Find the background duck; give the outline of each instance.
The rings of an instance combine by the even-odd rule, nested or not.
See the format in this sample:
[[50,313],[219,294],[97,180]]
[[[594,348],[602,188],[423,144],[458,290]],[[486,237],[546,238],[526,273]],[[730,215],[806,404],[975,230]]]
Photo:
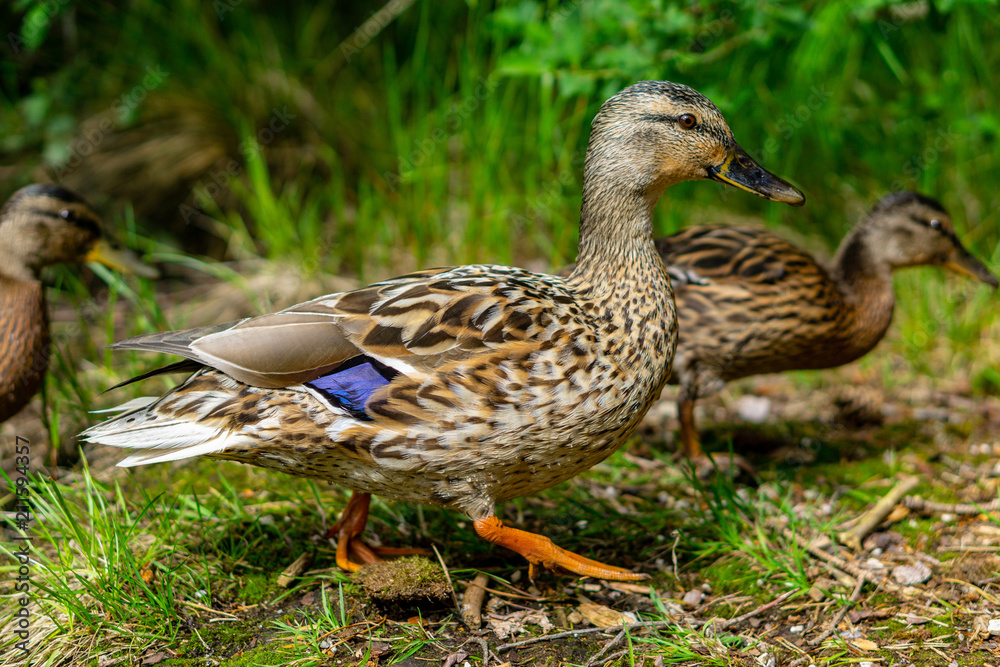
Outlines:
[[50,343],[48,314],[40,272],[44,267],[57,264],[96,261],[113,268],[153,277],[156,272],[128,253],[112,249],[102,238],[98,217],[79,194],[57,185],[33,184],[17,190],[0,210],[0,322],[0,422],[5,421],[23,408],[39,389],[48,365]]
[[[890,324],[894,307],[892,271],[906,266],[937,265],[974,277],[996,288],[998,279],[959,243],[950,216],[939,202],[914,192],[904,191],[885,196],[843,240],[829,269],[769,230],[754,227],[697,226],[655,241],[668,272],[676,295],[681,332],[670,383],[680,385],[678,407],[682,451],[705,472],[713,465],[701,449],[694,420],[695,400],[717,393],[726,382],[751,375],[799,369],[827,369],[849,363],[870,352],[884,336]],[[747,467],[738,457],[734,462]]]
[[481,538],[517,551],[533,565],[610,579],[638,579],[644,576],[584,558],[555,546],[549,538],[504,526],[496,515],[496,503],[536,492],[572,477],[607,457],[631,434],[668,379],[678,330],[670,284],[652,241],[652,210],[666,187],[685,180],[713,178],[777,201],[803,204],[801,192],[761,168],[740,149],[717,107],[693,88],[666,82],[641,82],[607,100],[594,120],[585,165],[578,264],[568,279],[505,266],[477,265],[422,271],[354,291],[330,295],[275,313],[215,327],[138,336],[114,347],[172,353],[188,358],[171,369],[199,369],[178,387],[85,432],[89,441],[137,450],[119,465],[129,466],[206,455],[323,479],[356,491],[338,526],[337,561],[347,570],[378,558],[358,537],[366,522],[369,494],[450,508],[468,514]]

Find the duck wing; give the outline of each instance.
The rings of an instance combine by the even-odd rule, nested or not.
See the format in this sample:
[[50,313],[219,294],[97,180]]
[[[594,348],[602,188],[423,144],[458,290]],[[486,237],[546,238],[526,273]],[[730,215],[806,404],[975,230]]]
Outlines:
[[[282,388],[314,380],[362,355],[417,381],[444,363],[455,361],[501,345],[527,340],[546,327],[536,319],[543,312],[576,301],[557,278],[502,266],[477,265],[424,271],[381,282],[358,290],[321,297],[279,312],[215,326],[142,335],[115,343],[112,348],[151,351],[182,356],[197,363],[221,371],[242,383],[263,388]],[[174,366],[174,370],[189,369],[190,365]]]
[[752,227],[700,226],[686,229],[674,235],[656,240],[656,246],[675,287],[733,281],[746,285],[773,285],[785,279],[788,275],[817,268],[816,262],[809,255],[768,230]]

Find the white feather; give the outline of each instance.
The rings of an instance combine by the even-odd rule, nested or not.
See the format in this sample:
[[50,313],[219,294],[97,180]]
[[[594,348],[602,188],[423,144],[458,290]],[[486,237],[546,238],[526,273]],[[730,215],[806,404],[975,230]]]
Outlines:
[[137,410],[146,407],[156,401],[160,397],[149,396],[132,399],[123,404],[114,407],[98,410],[92,410],[91,413],[96,414],[123,412]]

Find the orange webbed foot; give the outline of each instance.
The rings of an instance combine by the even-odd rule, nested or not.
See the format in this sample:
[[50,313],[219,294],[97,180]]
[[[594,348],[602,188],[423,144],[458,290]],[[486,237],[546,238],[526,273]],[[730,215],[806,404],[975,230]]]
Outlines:
[[[355,572],[365,565],[383,561],[382,556],[421,555],[430,555],[427,550],[416,548],[373,547],[367,544],[359,537],[366,527],[370,502],[370,494],[355,492],[336,523],[328,530],[328,537],[337,537],[337,551],[336,558],[338,566],[345,571]],[[351,554],[356,560],[350,559]]]
[[533,579],[537,572],[539,566],[555,571],[564,570],[578,575],[617,581],[636,581],[648,579],[649,575],[634,572],[595,561],[558,547],[548,537],[505,526],[495,515],[487,518],[476,520],[474,525],[478,535],[488,541],[509,548],[526,558],[530,564],[529,574]]

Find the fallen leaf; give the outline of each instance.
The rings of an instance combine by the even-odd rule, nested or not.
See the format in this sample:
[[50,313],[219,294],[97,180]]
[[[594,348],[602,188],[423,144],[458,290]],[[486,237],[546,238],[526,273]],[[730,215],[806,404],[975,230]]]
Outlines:
[[388,643],[376,641],[369,644],[370,654],[373,657],[378,657],[389,653],[392,649]]
[[465,650],[460,650],[445,657],[442,663],[442,667],[453,667],[467,658],[469,654]]
[[616,627],[621,625],[630,624],[637,622],[637,618],[634,613],[629,612],[623,613],[593,602],[581,596],[578,609],[584,618],[596,627]]
[[876,651],[880,648],[876,643],[866,639],[855,639],[850,643],[858,649],[867,652]]
[[547,616],[543,612],[535,610],[524,610],[505,615],[490,613],[487,620],[487,626],[500,640],[525,631],[527,624],[539,625],[544,633],[548,633],[555,627]]
[[155,665],[165,660],[169,657],[167,653],[162,652],[158,652],[144,658],[140,663],[140,665],[147,666],[151,665]]

